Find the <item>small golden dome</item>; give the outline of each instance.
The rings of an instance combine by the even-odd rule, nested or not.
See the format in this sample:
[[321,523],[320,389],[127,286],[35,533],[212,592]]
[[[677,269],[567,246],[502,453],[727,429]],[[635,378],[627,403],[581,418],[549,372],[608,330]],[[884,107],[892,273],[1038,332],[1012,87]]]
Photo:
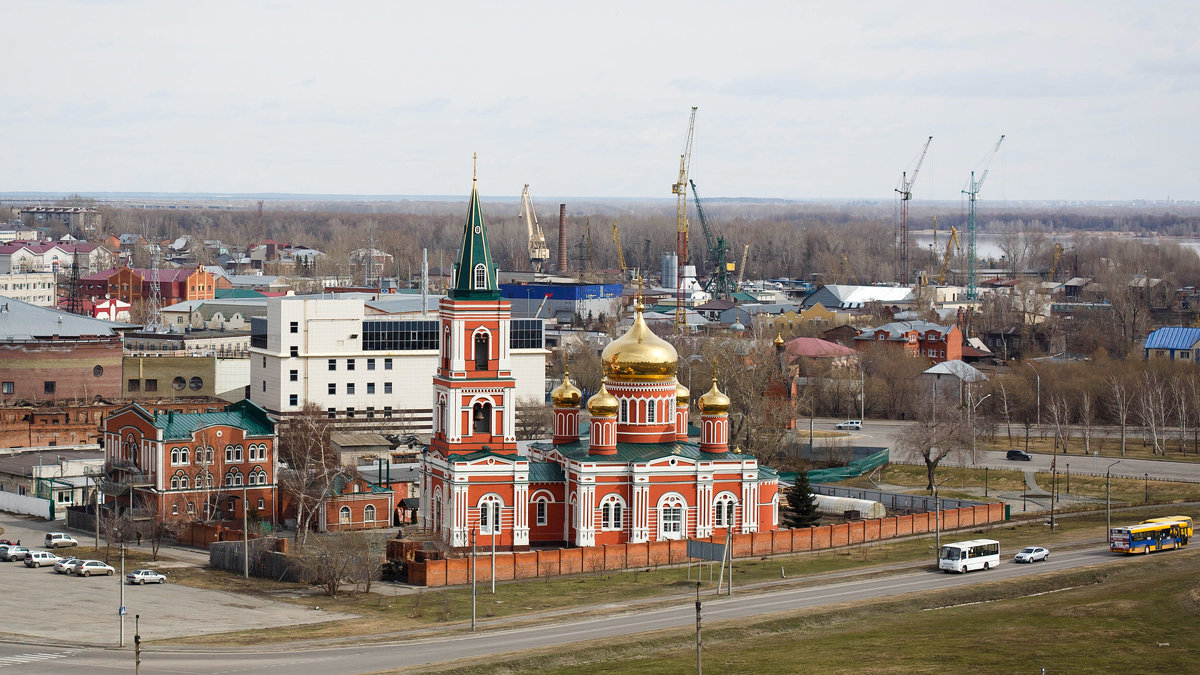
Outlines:
[[690,402],[690,390],[680,382],[677,382],[676,389],[676,398],[677,406],[687,407]]
[[777,348],[781,348],[786,344],[780,333],[778,333],[776,339],[774,340],[774,344]]
[[573,384],[569,378],[569,370],[564,373],[564,378],[561,384],[551,392],[553,404],[557,407],[579,408],[582,402],[582,392]]
[[602,359],[606,376],[615,381],[663,381],[671,379],[675,376],[678,363],[678,353],[672,345],[655,334],[646,324],[643,317],[643,306],[639,300],[636,306],[636,314],[634,324],[627,333],[609,344],[602,352]]
[[608,392],[603,382],[601,389],[588,400],[588,409],[591,415],[599,417],[612,417],[617,415],[619,404],[617,399]]
[[701,396],[698,402],[698,406],[702,414],[708,414],[727,413],[730,407],[731,403],[730,399],[720,391],[714,378],[712,386],[708,392]]

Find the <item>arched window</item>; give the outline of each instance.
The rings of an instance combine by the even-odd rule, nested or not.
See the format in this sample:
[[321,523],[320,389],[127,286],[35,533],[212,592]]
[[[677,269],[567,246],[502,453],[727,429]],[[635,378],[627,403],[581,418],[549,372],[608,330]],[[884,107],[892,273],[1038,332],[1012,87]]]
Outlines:
[[180,450],[180,463],[185,465],[189,463],[189,448],[183,446]]
[[182,475],[179,477],[180,489],[189,489],[189,485],[190,481],[187,475]]
[[610,494],[604,497],[601,503],[601,529],[607,531],[619,531],[623,529],[624,502],[619,496]]
[[686,503],[681,496],[676,493],[671,493],[663,497],[659,502],[659,533],[661,539],[683,539],[685,528],[685,521]]
[[629,421],[628,413],[628,400],[624,398],[620,399],[619,422],[624,423]]
[[477,433],[491,433],[492,411],[492,407],[491,403],[476,403],[473,407],[473,431]]
[[473,288],[477,290],[487,290],[488,286],[487,271],[486,267],[483,263],[479,263],[474,268],[474,273]]
[[540,495],[535,498],[535,523],[539,526],[546,526],[548,523],[548,509],[549,499],[544,495]]
[[173,491],[179,489],[179,476],[172,476],[170,484]]
[[351,524],[351,511],[349,506],[342,506],[339,511],[339,524]]
[[441,488],[439,487],[434,490],[432,502],[432,528],[436,531],[440,529],[442,517]]
[[364,522],[373,522],[376,518],[376,510],[374,505],[369,504],[364,507]]
[[490,353],[490,341],[487,333],[482,331],[474,335],[474,358],[476,370],[487,370],[488,364]]
[[179,464],[179,448],[171,448],[171,464],[175,465]]
[[651,399],[647,405],[647,414],[646,421],[651,424],[656,423],[657,413],[657,407],[658,401],[655,399]]
[[731,527],[735,525],[735,514],[736,498],[730,493],[721,493],[714,501],[713,523],[714,527]]
[[491,535],[500,533],[501,529],[501,515],[502,503],[499,497],[490,494],[483,497],[479,503],[479,533]]

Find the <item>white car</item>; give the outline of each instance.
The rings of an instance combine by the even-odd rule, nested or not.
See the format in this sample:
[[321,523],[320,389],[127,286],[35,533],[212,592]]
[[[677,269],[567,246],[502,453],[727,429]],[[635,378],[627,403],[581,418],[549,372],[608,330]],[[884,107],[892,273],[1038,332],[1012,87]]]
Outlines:
[[69,534],[58,532],[52,532],[45,535],[44,545],[48,548],[71,547],[79,545],[77,540]]
[[127,583],[142,585],[146,583],[165,583],[167,577],[160,573],[147,569],[139,569],[125,575]]
[[9,545],[11,546],[0,547],[0,560],[8,562],[23,560],[30,551],[28,547],[17,545]]
[[95,575],[106,575],[110,576],[115,573],[115,569],[111,566],[99,560],[85,560],[74,569],[76,575],[84,577]]
[[1037,561],[1048,561],[1049,552],[1047,548],[1035,546],[1028,546],[1019,551],[1014,557],[1014,562],[1023,563],[1031,563]]
[[24,563],[27,567],[36,568],[43,566],[51,566],[57,564],[61,559],[60,557],[47,551],[31,551],[25,558]]
[[834,427],[838,430],[861,430],[862,426],[862,420],[847,420],[841,423],[839,423]]
[[54,568],[55,572],[62,574],[67,574],[71,573],[76,565],[82,562],[80,559],[71,557],[69,558],[61,559],[59,562],[55,563]]

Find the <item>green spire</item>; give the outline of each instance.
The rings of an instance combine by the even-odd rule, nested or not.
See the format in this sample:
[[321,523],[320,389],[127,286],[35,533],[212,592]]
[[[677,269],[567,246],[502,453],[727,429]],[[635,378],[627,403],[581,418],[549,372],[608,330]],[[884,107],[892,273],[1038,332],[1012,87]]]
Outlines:
[[465,299],[496,299],[500,297],[495,266],[491,257],[486,228],[480,207],[477,185],[477,176],[473,175],[472,191],[460,251],[460,256],[454,275],[454,283],[449,292],[450,297]]

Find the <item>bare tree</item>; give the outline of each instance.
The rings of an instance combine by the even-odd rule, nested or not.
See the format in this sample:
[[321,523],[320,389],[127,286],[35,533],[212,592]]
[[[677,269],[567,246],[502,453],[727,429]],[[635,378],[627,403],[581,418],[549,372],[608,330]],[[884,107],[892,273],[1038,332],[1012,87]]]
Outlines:
[[957,407],[942,406],[935,409],[931,396],[920,402],[915,422],[904,429],[897,438],[897,447],[902,452],[923,461],[927,474],[927,489],[932,495],[936,469],[944,459],[953,455],[960,455],[970,447],[971,429],[964,410]]
[[295,542],[300,545],[307,543],[308,535],[316,518],[328,497],[327,490],[331,479],[342,470],[332,452],[330,441],[333,424],[314,402],[306,401],[299,413],[288,420],[279,437],[279,457],[289,467],[279,473],[280,488],[293,502],[297,511],[297,526]]
[[1068,445],[1073,431],[1072,422],[1072,407],[1066,394],[1057,394],[1051,397],[1049,410],[1057,441],[1061,445],[1064,455],[1068,450]]
[[1183,453],[1185,449],[1186,431],[1189,420],[1188,389],[1182,377],[1176,376],[1170,380],[1170,391],[1173,404],[1172,409],[1178,428],[1179,451]]
[[329,597],[336,597],[343,584],[353,576],[355,568],[362,566],[362,555],[355,543],[356,536],[349,535],[314,536],[294,558],[305,582],[320,586]]
[[1088,391],[1084,390],[1080,395],[1078,415],[1084,445],[1085,455],[1090,454],[1091,450],[1090,444],[1095,432],[1095,418],[1096,414],[1094,401],[1091,395]]
[[1152,450],[1154,454],[1165,454],[1164,437],[1168,407],[1164,384],[1162,380],[1156,373],[1144,371],[1137,397],[1137,414],[1145,436],[1152,442]]
[[99,527],[106,543],[105,556],[105,562],[109,561],[111,554],[111,549],[114,544],[120,545],[128,541],[133,530],[133,523],[127,514],[114,509],[101,509],[99,513],[100,520]]
[[525,396],[517,399],[516,439],[521,440],[526,440],[544,438],[553,430],[553,406],[535,397]]
[[1120,427],[1121,453],[1122,457],[1126,456],[1127,429],[1130,412],[1130,390],[1123,378],[1118,374],[1110,374],[1106,380],[1110,394],[1110,404],[1112,417],[1117,421]]
[[150,498],[143,501],[143,507],[150,518],[150,524],[144,533],[151,546],[152,559],[157,561],[160,549],[163,543],[176,540],[178,535],[178,523],[166,520],[158,505],[157,499]]

